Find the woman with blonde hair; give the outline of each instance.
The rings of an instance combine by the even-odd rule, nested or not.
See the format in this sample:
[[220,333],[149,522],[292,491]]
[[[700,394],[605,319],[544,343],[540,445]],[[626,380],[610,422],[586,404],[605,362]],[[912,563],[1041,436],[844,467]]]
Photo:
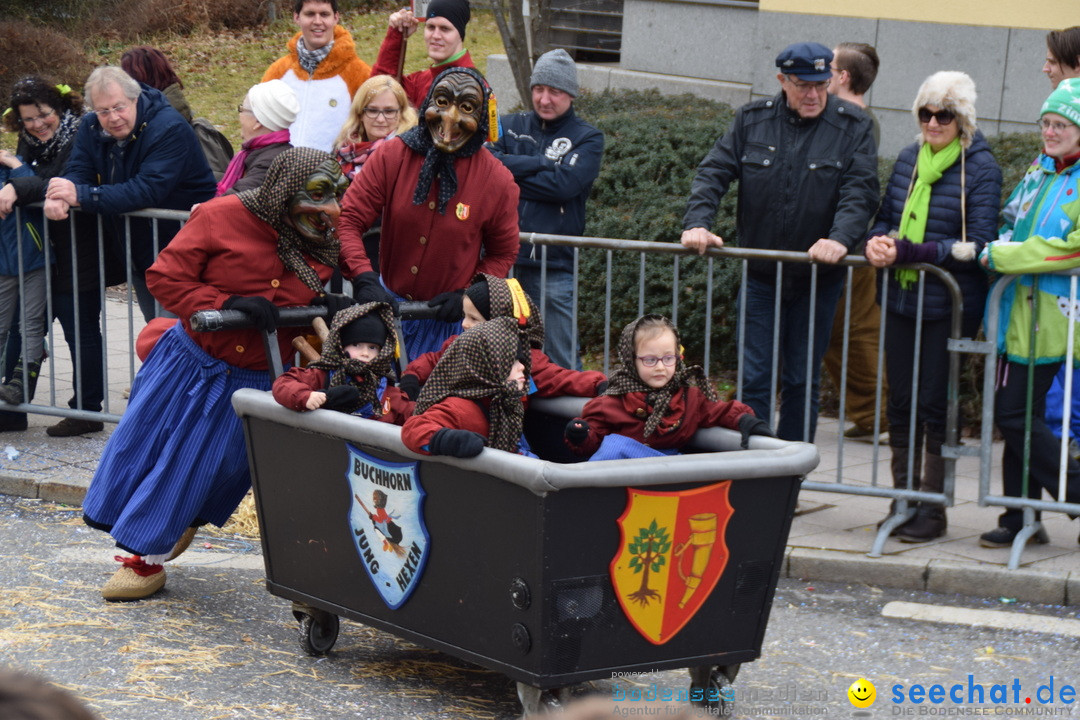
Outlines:
[[[871,265],[885,269],[879,276],[879,292],[887,313],[883,325],[889,394],[887,409],[893,487],[936,493],[943,492],[945,467],[942,453],[946,422],[948,343],[951,331],[952,298],[945,284],[935,276],[897,265],[930,264],[944,268],[957,280],[963,301],[963,337],[972,337],[979,327],[988,285],[975,256],[996,237],[1002,175],[983,134],[977,129],[974,81],[961,71],[940,71],[924,80],[911,109],[920,130],[916,142],[900,151],[864,252]],[[943,535],[947,529],[944,505],[921,501],[914,516],[892,531],[905,543],[927,542]],[[919,380],[913,394],[913,377]]]
[[418,113],[409,105],[404,89],[398,81],[387,75],[379,75],[368,78],[360,87],[353,98],[350,115],[334,143],[334,150],[345,176],[352,180],[375,148],[384,141],[416,125]]

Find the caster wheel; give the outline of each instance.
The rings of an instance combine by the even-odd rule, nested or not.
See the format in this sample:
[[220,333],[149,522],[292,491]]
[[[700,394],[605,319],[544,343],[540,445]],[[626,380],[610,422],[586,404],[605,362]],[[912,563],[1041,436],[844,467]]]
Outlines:
[[319,617],[309,614],[303,614],[299,619],[299,638],[301,647],[309,656],[323,656],[331,650],[337,639],[340,627],[339,618],[335,615],[328,613],[320,613]]
[[731,666],[705,666],[690,668],[691,683],[690,687],[692,705],[708,709],[710,715],[729,716],[733,713],[734,705],[734,693],[732,682],[739,671],[739,665]]

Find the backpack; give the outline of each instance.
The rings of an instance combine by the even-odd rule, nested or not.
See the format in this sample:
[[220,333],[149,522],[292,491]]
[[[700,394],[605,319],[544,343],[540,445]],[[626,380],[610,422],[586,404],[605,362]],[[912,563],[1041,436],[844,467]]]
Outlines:
[[221,180],[234,153],[234,149],[225,135],[219,130],[205,117],[197,117],[192,122],[192,127],[216,180]]

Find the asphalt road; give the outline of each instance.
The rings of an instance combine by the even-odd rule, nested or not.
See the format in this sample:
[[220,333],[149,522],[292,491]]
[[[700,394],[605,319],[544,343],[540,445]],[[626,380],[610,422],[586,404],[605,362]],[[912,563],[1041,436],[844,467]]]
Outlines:
[[[0,663],[39,674],[76,694],[104,720],[145,720],[158,716],[172,720],[373,718],[514,718],[520,712],[513,683],[507,678],[358,624],[342,621],[341,635],[329,657],[314,658],[302,653],[289,603],[266,592],[258,543],[237,537],[199,536],[194,546],[170,570],[166,591],[144,602],[111,604],[100,599],[99,588],[117,567],[109,537],[84,527],[76,509],[0,495]],[[883,617],[885,604],[900,601],[949,608],[989,609],[1007,626],[1019,615],[1072,621],[1078,629],[1077,609],[1012,603],[1000,598],[979,599],[879,589],[865,585],[805,584],[784,580],[777,592],[761,659],[743,666],[734,685],[734,718],[939,716],[984,713],[997,717],[1080,716],[1075,697],[1069,700],[1066,686],[1080,685],[1080,643],[1065,624],[1052,634]],[[684,671],[672,671],[597,683],[585,689],[609,697],[616,693],[678,692],[688,685]],[[866,710],[855,710],[847,695],[847,687],[862,676],[875,686],[878,700]],[[628,699],[611,704],[619,716],[646,715],[647,704]],[[928,692],[935,684],[965,700],[935,702],[915,688]],[[974,684],[983,688],[985,702],[966,702]],[[991,692],[1005,693],[1005,702],[993,702]]]

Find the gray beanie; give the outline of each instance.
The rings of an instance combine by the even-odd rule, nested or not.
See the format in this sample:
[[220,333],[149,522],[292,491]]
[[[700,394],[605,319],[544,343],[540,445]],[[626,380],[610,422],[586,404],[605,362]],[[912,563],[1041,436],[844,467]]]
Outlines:
[[287,129],[294,121],[299,110],[298,98],[292,88],[285,82],[279,78],[252,86],[248,92],[248,102],[257,121],[272,132]]
[[537,60],[534,66],[530,81],[530,86],[543,85],[563,91],[576,98],[579,90],[576,65],[565,49],[555,49],[541,55]]

